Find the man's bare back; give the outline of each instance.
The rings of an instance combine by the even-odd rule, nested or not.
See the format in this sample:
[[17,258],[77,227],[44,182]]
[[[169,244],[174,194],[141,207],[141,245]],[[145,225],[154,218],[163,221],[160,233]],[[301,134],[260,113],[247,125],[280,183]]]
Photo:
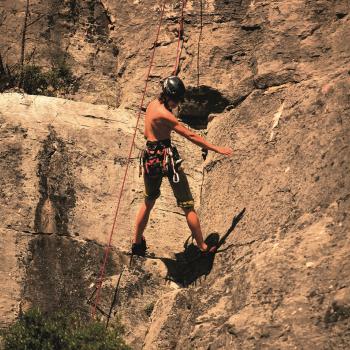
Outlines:
[[144,137],[149,141],[154,141],[161,140],[170,139],[170,135],[172,130],[173,124],[169,122],[169,116],[172,120],[172,115],[160,101],[157,99],[151,102],[148,106],[146,111],[145,122]]

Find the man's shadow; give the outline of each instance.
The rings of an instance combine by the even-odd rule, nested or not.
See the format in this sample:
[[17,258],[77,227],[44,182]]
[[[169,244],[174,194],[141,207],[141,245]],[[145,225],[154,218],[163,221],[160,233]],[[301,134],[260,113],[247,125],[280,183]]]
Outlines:
[[175,254],[175,259],[161,258],[159,259],[167,266],[167,272],[166,279],[174,282],[184,287],[186,287],[196,282],[199,278],[203,277],[205,278],[211,272],[216,254],[227,250],[234,245],[231,245],[222,250],[219,249],[226,241],[244,215],[245,211],[245,207],[240,213],[233,218],[231,226],[221,238],[219,234],[215,232],[210,234],[205,240],[206,244],[210,247],[216,246],[217,248],[216,253],[209,253],[203,254],[193,243],[193,238],[190,244],[191,236],[185,241],[184,247],[184,251]]

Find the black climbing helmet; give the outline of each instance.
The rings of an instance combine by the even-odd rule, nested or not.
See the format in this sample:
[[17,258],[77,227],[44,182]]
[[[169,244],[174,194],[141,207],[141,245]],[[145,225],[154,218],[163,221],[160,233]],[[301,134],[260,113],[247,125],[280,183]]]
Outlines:
[[176,102],[183,100],[185,92],[185,86],[181,79],[176,76],[169,76],[164,80],[162,85],[163,93],[168,97]]

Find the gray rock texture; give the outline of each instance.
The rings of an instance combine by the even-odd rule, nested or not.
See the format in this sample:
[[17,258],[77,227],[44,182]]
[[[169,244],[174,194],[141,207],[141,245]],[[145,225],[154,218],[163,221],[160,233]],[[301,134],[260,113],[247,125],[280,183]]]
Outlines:
[[[143,145],[141,121],[127,181],[120,217],[102,293],[101,309],[108,310],[117,280],[124,266],[117,304],[112,315],[119,315],[126,326],[126,338],[135,349],[346,349],[350,346],[349,319],[350,257],[349,241],[350,179],[349,175],[350,117],[350,1],[296,0],[265,1],[203,0],[203,28],[200,50],[200,82],[198,87],[197,54],[200,26],[200,0],[187,1],[185,12],[185,34],[179,74],[189,88],[185,101],[178,111],[179,116],[215,144],[231,146],[235,152],[231,158],[210,153],[205,162],[201,162],[200,150],[185,140],[174,136],[185,162],[204,231],[209,240],[220,241],[219,251],[215,256],[199,257],[191,241],[182,213],[177,209],[169,186],[165,185],[146,231],[146,238],[155,256],[151,259],[135,259],[133,266],[128,267],[128,251],[135,212],[142,199],[142,182],[138,176],[137,154]],[[86,301],[92,293],[110,228],[143,87],[162,1],[49,1],[44,3],[32,0],[31,21],[44,15],[28,28],[27,59],[49,68],[54,58],[62,55],[79,79],[79,89],[58,98],[5,93],[0,96],[0,210],[1,214],[0,269],[3,280],[0,296],[1,326],[11,323],[21,309],[34,304],[50,310],[66,305],[73,309],[90,310]],[[145,103],[159,91],[159,80],[172,72],[176,55],[180,1],[168,1]],[[0,51],[3,63],[8,66],[18,63],[25,1],[4,1],[1,5],[0,25],[2,29]]]

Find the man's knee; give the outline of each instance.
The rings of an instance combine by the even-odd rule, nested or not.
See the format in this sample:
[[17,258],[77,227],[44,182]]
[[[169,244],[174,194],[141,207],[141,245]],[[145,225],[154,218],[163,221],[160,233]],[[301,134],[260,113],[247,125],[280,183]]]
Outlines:
[[156,201],[156,199],[145,199],[145,203],[146,209],[150,211],[154,206]]
[[186,216],[190,213],[192,212],[196,212],[195,211],[194,207],[182,207],[182,209],[184,212]]

